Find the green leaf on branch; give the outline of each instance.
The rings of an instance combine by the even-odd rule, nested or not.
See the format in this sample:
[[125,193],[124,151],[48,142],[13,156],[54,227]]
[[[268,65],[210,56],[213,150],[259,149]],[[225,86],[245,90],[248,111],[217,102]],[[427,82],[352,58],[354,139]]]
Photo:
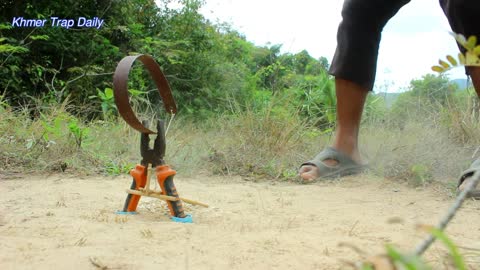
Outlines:
[[387,245],[386,247],[388,256],[395,262],[403,267],[403,268],[400,269],[417,270],[426,270],[430,268],[424,264],[420,259],[420,258],[412,255],[408,255],[402,254],[392,246],[391,245]]
[[463,53],[459,53],[458,57],[459,59],[459,61],[461,65],[465,65],[465,57]]
[[444,244],[447,248],[448,249],[456,268],[454,269],[463,270],[467,270],[464,260],[457,247],[447,235],[441,230],[432,226],[421,226],[420,228],[430,233],[436,238]]
[[447,55],[448,62],[441,60],[439,60],[439,66],[432,66],[432,70],[436,72],[441,73],[447,71],[452,68],[460,65],[469,66],[480,66],[480,45],[476,45],[477,41],[477,37],[471,36],[467,39],[461,34],[452,33],[456,40],[460,45],[466,49],[465,54],[461,53],[458,54],[458,62],[453,56]]
[[69,69],[68,67],[67,72],[72,73],[76,73],[80,74],[85,72],[85,70],[81,67],[75,66],[70,68]]
[[439,64],[446,69],[450,68],[450,65],[446,62],[442,60],[439,60]]
[[128,91],[131,95],[135,97],[139,96],[143,94],[145,94],[145,92],[139,90],[133,89],[129,89]]
[[440,66],[432,66],[432,70],[436,72],[441,73],[445,71],[445,68],[444,68]]
[[0,53],[26,53],[30,51],[26,48],[19,46],[14,46],[7,44],[4,44],[0,45]]
[[465,65],[468,66],[476,66],[480,65],[479,56],[470,51],[467,51],[466,54]]
[[449,62],[450,62],[452,66],[457,66],[458,64],[458,63],[455,59],[455,58],[450,55],[447,55],[446,57]]
[[35,36],[30,36],[29,38],[33,40],[49,40],[49,36],[47,35],[37,35]]
[[477,38],[474,36],[470,36],[467,41],[464,47],[468,50],[469,50],[469,51],[474,49],[477,42]]
[[0,24],[0,30],[5,30],[10,29],[13,27],[11,25],[7,24]]
[[105,95],[106,99],[110,100],[111,99],[113,98],[113,90],[110,88],[105,88]]
[[455,33],[452,32],[451,35],[454,36],[455,40],[461,45],[464,47],[466,46],[467,41],[464,35]]
[[480,45],[478,45],[473,49],[473,53],[477,55],[478,57],[480,54]]

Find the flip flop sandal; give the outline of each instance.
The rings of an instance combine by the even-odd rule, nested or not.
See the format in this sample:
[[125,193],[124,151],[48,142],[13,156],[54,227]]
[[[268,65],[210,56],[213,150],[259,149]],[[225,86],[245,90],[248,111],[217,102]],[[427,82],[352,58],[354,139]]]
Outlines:
[[[457,188],[457,192],[461,192],[460,187],[466,179],[472,176],[476,171],[480,170],[480,158],[476,160],[475,160],[470,167],[470,168],[463,172],[458,182]],[[479,199],[480,201],[480,187],[476,186],[478,187],[475,190],[471,191],[467,194],[467,197],[472,198]]]
[[[367,165],[358,164],[349,157],[341,152],[331,147],[327,147],[314,158],[314,159],[304,163],[300,166],[311,165],[316,166],[319,170],[321,174],[318,178],[336,178],[356,174],[363,172],[367,169]],[[334,160],[338,163],[334,166],[330,166],[325,163],[325,160]]]

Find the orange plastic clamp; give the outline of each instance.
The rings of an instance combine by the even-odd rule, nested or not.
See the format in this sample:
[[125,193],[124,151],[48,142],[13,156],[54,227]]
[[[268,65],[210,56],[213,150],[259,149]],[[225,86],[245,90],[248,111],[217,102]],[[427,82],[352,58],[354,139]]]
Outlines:
[[[170,166],[166,165],[161,165],[156,167],[156,172],[157,180],[160,186],[162,191],[161,191],[163,195],[173,195],[171,194],[167,194],[165,186],[165,182],[168,177],[176,175],[176,171],[170,168]],[[167,204],[169,209],[172,216],[175,216],[175,212],[172,205],[173,202],[167,200]]]
[[[145,188],[147,177],[147,170],[145,166],[140,165],[136,165],[136,167],[130,171],[130,175],[134,178],[136,185],[135,189],[139,191],[139,188]],[[132,212],[136,211],[137,206],[139,202],[141,196],[139,195],[132,195],[132,196],[128,205],[127,212]]]

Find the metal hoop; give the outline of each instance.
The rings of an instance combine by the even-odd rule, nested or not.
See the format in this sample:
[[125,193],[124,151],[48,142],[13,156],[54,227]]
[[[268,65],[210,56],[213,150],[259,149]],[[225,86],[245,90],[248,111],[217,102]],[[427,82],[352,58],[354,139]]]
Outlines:
[[128,94],[128,75],[135,60],[139,59],[147,70],[154,81],[161,97],[166,111],[173,115],[177,112],[177,107],[167,80],[160,68],[152,56],[140,54],[141,55],[130,56],[124,57],[118,64],[115,71],[113,79],[114,97],[118,110],[123,119],[133,128],[143,133],[150,134],[155,134],[156,132],[149,129],[142,124],[138,119],[130,106]]

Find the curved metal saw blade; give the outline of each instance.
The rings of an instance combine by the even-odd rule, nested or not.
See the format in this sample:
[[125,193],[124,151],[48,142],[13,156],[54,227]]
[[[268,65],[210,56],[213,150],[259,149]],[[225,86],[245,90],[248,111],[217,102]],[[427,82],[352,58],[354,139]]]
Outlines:
[[124,57],[118,64],[115,71],[113,79],[114,97],[119,113],[126,122],[135,129],[143,133],[150,134],[154,134],[157,133],[147,128],[139,121],[130,105],[129,100],[127,83],[128,81],[128,75],[135,60],[140,60],[148,71],[153,80],[154,80],[160,95],[163,101],[164,106],[167,113],[175,114],[177,111],[177,107],[167,80],[156,61],[149,55],[139,54],[141,55],[130,56]]

